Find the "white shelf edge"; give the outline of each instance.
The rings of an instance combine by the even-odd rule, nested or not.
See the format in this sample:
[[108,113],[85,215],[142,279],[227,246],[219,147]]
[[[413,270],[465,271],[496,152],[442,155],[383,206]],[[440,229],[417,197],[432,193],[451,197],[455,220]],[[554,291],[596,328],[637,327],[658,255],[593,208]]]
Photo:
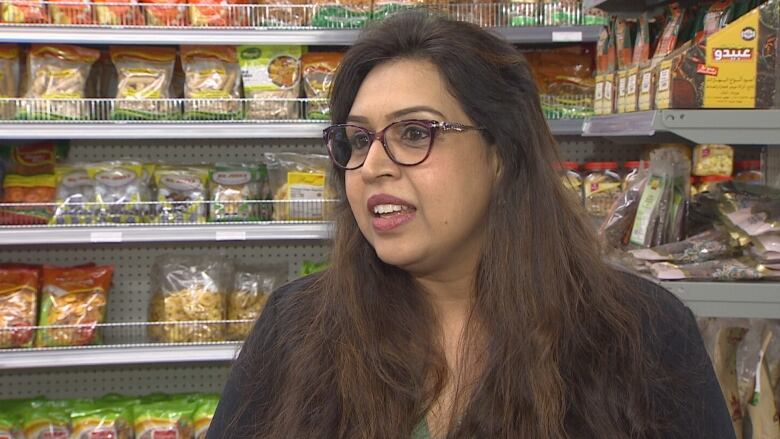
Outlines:
[[684,302],[697,316],[704,317],[759,318],[780,319],[780,282],[662,282],[661,284]]
[[10,352],[0,351],[0,370],[49,368],[55,367],[98,366],[178,363],[229,362],[235,359],[240,349],[240,342],[214,345],[156,346],[152,345],[142,346],[129,346],[93,347],[41,350],[18,350]]
[[203,242],[293,240],[322,240],[329,239],[331,232],[330,224],[325,222],[319,223],[283,224],[231,224],[175,225],[158,226],[152,225],[137,225],[79,227],[0,227],[0,246],[74,244],[168,242]]

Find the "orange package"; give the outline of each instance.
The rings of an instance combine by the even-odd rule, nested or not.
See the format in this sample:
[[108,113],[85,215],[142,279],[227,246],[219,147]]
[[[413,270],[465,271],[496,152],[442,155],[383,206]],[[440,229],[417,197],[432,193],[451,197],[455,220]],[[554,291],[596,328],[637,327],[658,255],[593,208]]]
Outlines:
[[174,26],[178,27],[187,25],[186,0],[141,0],[144,4],[144,8],[146,24],[152,26]]
[[70,25],[77,24],[81,25],[88,24],[92,24],[92,12],[89,0],[50,0],[49,7],[52,21],[56,24],[61,24]]
[[46,174],[30,176],[24,176],[9,174],[3,179],[3,203],[28,203],[30,206],[7,206],[0,209],[0,225],[20,225],[47,224],[52,215],[56,194],[56,181],[54,175]]
[[12,1],[0,4],[2,11],[2,21],[9,23],[47,23],[47,17],[45,6],[42,0],[13,0]]
[[31,347],[33,339],[33,331],[31,327],[35,325],[37,309],[37,298],[39,282],[39,270],[34,268],[8,264],[0,267],[0,348],[12,348]]
[[109,25],[144,25],[144,18],[142,14],[137,0],[94,0],[98,24]]
[[190,24],[193,26],[209,26],[214,27],[237,26],[246,25],[248,14],[247,8],[248,0],[189,0],[190,9]]
[[332,83],[337,69],[343,57],[343,53],[339,52],[310,52],[303,55],[301,60],[302,68],[302,80],[304,87],[306,98],[318,100],[307,103],[306,115],[308,119],[326,120],[330,118],[330,113],[327,101]]
[[[107,301],[113,273],[113,266],[83,266],[67,268],[44,266],[39,329],[35,342],[36,347],[79,346],[99,343],[100,339],[95,325],[103,323],[105,319]],[[44,327],[54,325],[84,325],[74,328],[48,329]]]

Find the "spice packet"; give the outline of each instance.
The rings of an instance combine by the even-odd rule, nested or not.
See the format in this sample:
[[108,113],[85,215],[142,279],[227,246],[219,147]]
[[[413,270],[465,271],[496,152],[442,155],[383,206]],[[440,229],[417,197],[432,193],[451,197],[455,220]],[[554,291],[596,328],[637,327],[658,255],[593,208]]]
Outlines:
[[186,77],[185,90],[185,98],[195,100],[185,102],[184,115],[186,119],[239,119],[242,115],[241,103],[237,100],[240,96],[240,70],[236,48],[231,46],[181,46],[181,53],[182,62]]
[[170,92],[176,56],[175,49],[170,48],[111,46],[110,51],[112,61],[117,73],[117,81],[116,102],[112,110],[111,118],[122,120],[171,119],[177,117],[178,109],[169,104],[158,100],[170,98]]

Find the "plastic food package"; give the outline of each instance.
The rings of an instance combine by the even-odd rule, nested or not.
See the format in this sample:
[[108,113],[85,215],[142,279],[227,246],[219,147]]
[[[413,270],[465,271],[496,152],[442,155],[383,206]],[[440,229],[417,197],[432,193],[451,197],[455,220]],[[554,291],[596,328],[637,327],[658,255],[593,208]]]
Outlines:
[[306,0],[260,0],[254,3],[262,6],[255,9],[257,12],[256,19],[259,24],[266,27],[296,27],[309,26],[311,15],[311,10],[308,6]]
[[671,243],[648,249],[639,249],[629,251],[635,258],[650,261],[664,261],[684,264],[701,262],[733,256],[739,245],[728,232],[713,229],[691,237],[682,241]]
[[105,25],[145,25],[144,18],[137,0],[94,0],[98,24]]
[[737,354],[737,370],[740,399],[741,404],[747,408],[746,412],[752,431],[752,438],[773,438],[780,437],[780,419],[776,416],[778,395],[774,393],[780,379],[780,329],[775,322],[760,320],[751,320],[749,330],[739,347]]
[[[248,266],[238,267],[235,274],[235,283],[233,291],[227,296],[227,320],[253,320],[259,317],[271,293],[286,281],[288,268],[285,264],[269,266],[252,267]],[[253,325],[252,323],[230,323],[227,328],[228,338],[232,340],[243,340],[249,333]]]
[[271,198],[268,185],[268,171],[264,164],[253,165],[237,164],[216,164],[210,172],[210,205],[209,220],[214,222],[233,221],[267,220],[271,218],[272,211],[267,204],[259,205],[258,200],[267,200]]
[[133,437],[132,424],[132,409],[126,405],[100,403],[100,401],[90,401],[81,403],[76,403],[71,410],[72,438],[96,438],[129,439]]
[[194,434],[194,439],[206,439],[209,427],[214,417],[219,400],[219,395],[206,395],[201,399],[200,404],[193,414]]
[[728,176],[732,175],[733,169],[733,161],[734,153],[733,148],[727,145],[697,145],[694,150],[693,159],[693,175],[700,176]]
[[326,194],[326,175],[330,165],[329,156],[323,155],[288,153],[266,153],[265,157],[274,200],[278,202],[274,204],[273,219],[277,221],[305,220],[320,221],[329,214],[322,201],[329,198]]
[[87,0],[49,0],[49,13],[54,24],[67,25],[83,25],[92,24],[92,18],[91,3]]
[[47,16],[44,2],[40,0],[13,0],[3,3],[0,7],[2,10],[2,21],[8,23],[45,23],[47,20]]
[[116,70],[118,79],[116,95],[116,99],[123,100],[115,102],[111,118],[124,120],[174,118],[178,111],[169,104],[162,103],[156,100],[170,98],[170,92],[176,56],[175,49],[170,48],[114,46],[110,48],[111,59]]
[[165,166],[154,170],[154,178],[157,195],[157,214],[154,222],[163,223],[198,223],[206,221],[208,209],[207,203],[208,197],[207,186],[208,172],[205,168],[197,167],[183,167]]
[[179,27],[187,25],[187,4],[186,0],[141,0],[144,5],[145,19],[147,25],[152,26]]
[[[19,50],[18,46],[9,44],[0,44],[0,98],[17,98],[19,93],[19,79],[20,75],[19,54]],[[16,112],[15,104],[9,102],[0,103],[0,119],[13,119]]]
[[0,145],[0,161],[4,162],[7,174],[13,174],[25,176],[44,174],[52,174],[55,172],[56,162],[67,157],[69,146],[67,142],[43,142],[31,144],[12,146],[8,146]]
[[713,191],[716,187],[725,182],[733,180],[731,176],[710,175],[712,176],[706,176],[698,178],[698,185],[696,189],[697,193],[701,193]]
[[539,3],[535,0],[512,0],[509,5],[508,10],[508,18],[510,26],[537,26],[540,24]]
[[[302,46],[239,46],[238,52],[243,82],[244,96],[249,99],[257,99],[261,102],[249,102],[247,106],[246,118],[258,120],[277,119],[299,119],[299,106],[297,100],[299,91],[300,71],[300,60],[303,50]],[[266,99],[291,99],[291,101],[261,101]]]
[[20,104],[17,116],[22,119],[81,119],[89,117],[89,110],[86,105],[72,101],[81,99],[85,97],[86,86],[92,65],[100,56],[100,51],[75,46],[59,45],[33,45],[29,54],[27,64],[28,82],[23,97],[29,99],[64,99],[64,102],[49,102],[44,105],[35,102]]
[[575,162],[562,162],[560,165],[561,179],[564,186],[571,191],[577,204],[582,204],[582,193],[583,179],[580,173],[578,172],[579,164]]
[[[154,292],[150,305],[150,322],[178,322],[217,321],[224,320],[226,315],[226,296],[232,289],[233,273],[234,269],[231,263],[221,257],[168,255],[157,258],[153,270]],[[209,323],[187,323],[179,325],[156,325],[149,328],[149,335],[156,341],[171,343],[224,341],[224,325]]]
[[228,26],[238,26],[246,24],[248,16],[246,7],[247,1],[239,0],[188,0],[190,13],[189,16],[190,25],[195,26],[223,27]]
[[600,224],[609,212],[610,208],[621,192],[621,180],[616,171],[618,167],[617,162],[590,162],[585,164],[584,168],[587,172],[583,183],[584,203],[587,213],[592,217]]
[[33,337],[33,330],[28,328],[22,329],[12,329],[19,327],[28,327],[35,326],[37,313],[37,298],[40,272],[37,268],[11,267],[0,267],[0,348],[13,348],[28,347],[32,345]]
[[135,437],[139,439],[172,438],[193,438],[194,428],[192,418],[193,408],[191,403],[176,400],[147,403],[142,403],[134,408],[134,425]]
[[88,176],[87,165],[61,165],[56,168],[55,176],[56,180],[56,208],[50,224],[89,224],[94,222],[95,208],[95,181]]
[[24,438],[69,438],[71,433],[69,408],[65,406],[60,406],[47,402],[34,404],[22,411],[22,433]]
[[56,185],[54,175],[48,174],[25,176],[13,174],[6,174],[3,180],[3,203],[12,203],[31,204],[27,206],[14,206],[3,208],[0,212],[0,224],[13,225],[20,225],[47,224],[52,215],[52,207],[55,200],[55,189]]
[[753,258],[745,257],[721,259],[697,263],[680,265],[664,262],[652,264],[650,268],[656,278],[662,280],[708,280],[723,281],[756,280],[766,278],[774,278],[778,275],[771,270],[761,269]]
[[611,207],[599,230],[599,236],[609,247],[618,248],[629,243],[630,237],[641,197],[645,190],[649,177],[649,171],[646,169],[640,169],[637,178],[620,194]]
[[0,406],[0,438],[11,439],[22,439],[19,423],[20,415],[4,410],[4,407]]
[[[185,117],[189,119],[235,119],[241,117],[241,102],[237,100],[240,96],[240,69],[237,56],[236,48],[231,46],[181,46],[181,53],[182,62],[186,77],[185,90],[185,99],[197,99],[193,102],[186,102],[184,107]],[[223,101],[196,101],[198,99],[217,99]]]
[[317,262],[313,261],[304,261],[301,267],[300,276],[307,276],[316,273],[324,271],[329,267],[329,263],[326,261],[321,261]]
[[95,181],[95,197],[97,213],[97,221],[103,223],[134,224],[142,222],[145,209],[140,203],[143,199],[142,195],[148,190],[143,179],[143,168],[140,163],[129,161],[113,161],[94,164],[87,167],[88,176]]
[[677,45],[678,40],[686,11],[677,4],[668,5],[668,10],[666,22],[658,42],[653,59],[654,62],[659,62],[673,51]]
[[311,102],[307,103],[306,116],[307,119],[329,120],[330,115],[327,101],[334,78],[335,73],[344,54],[337,52],[310,52],[303,55],[301,60],[302,68],[302,75],[305,93],[308,99],[321,99],[326,101],[318,102]]
[[764,175],[761,171],[761,160],[745,160],[735,162],[735,171],[734,180],[737,181],[753,184],[763,184],[765,179]]
[[[36,347],[79,346],[100,343],[100,338],[95,325],[105,322],[106,307],[114,269],[110,266],[84,266],[67,268],[44,266],[40,315],[39,324],[42,328],[38,331],[35,342]],[[78,328],[50,329],[44,327],[53,325],[85,325]]]
[[360,28],[367,24],[371,16],[371,1],[363,0],[314,0],[313,4],[317,5],[311,20],[311,25],[317,27],[340,29],[343,28]]

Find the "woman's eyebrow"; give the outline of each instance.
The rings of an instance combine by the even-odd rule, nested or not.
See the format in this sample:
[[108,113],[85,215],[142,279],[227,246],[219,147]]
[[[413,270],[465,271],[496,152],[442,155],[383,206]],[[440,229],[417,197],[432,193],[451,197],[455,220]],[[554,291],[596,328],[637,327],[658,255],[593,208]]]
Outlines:
[[[438,115],[441,119],[446,119],[443,113],[431,107],[425,106],[416,106],[402,109],[386,115],[388,120],[396,120],[406,115],[421,112],[426,112]],[[367,117],[356,115],[349,115],[346,120],[347,123],[370,123]]]

